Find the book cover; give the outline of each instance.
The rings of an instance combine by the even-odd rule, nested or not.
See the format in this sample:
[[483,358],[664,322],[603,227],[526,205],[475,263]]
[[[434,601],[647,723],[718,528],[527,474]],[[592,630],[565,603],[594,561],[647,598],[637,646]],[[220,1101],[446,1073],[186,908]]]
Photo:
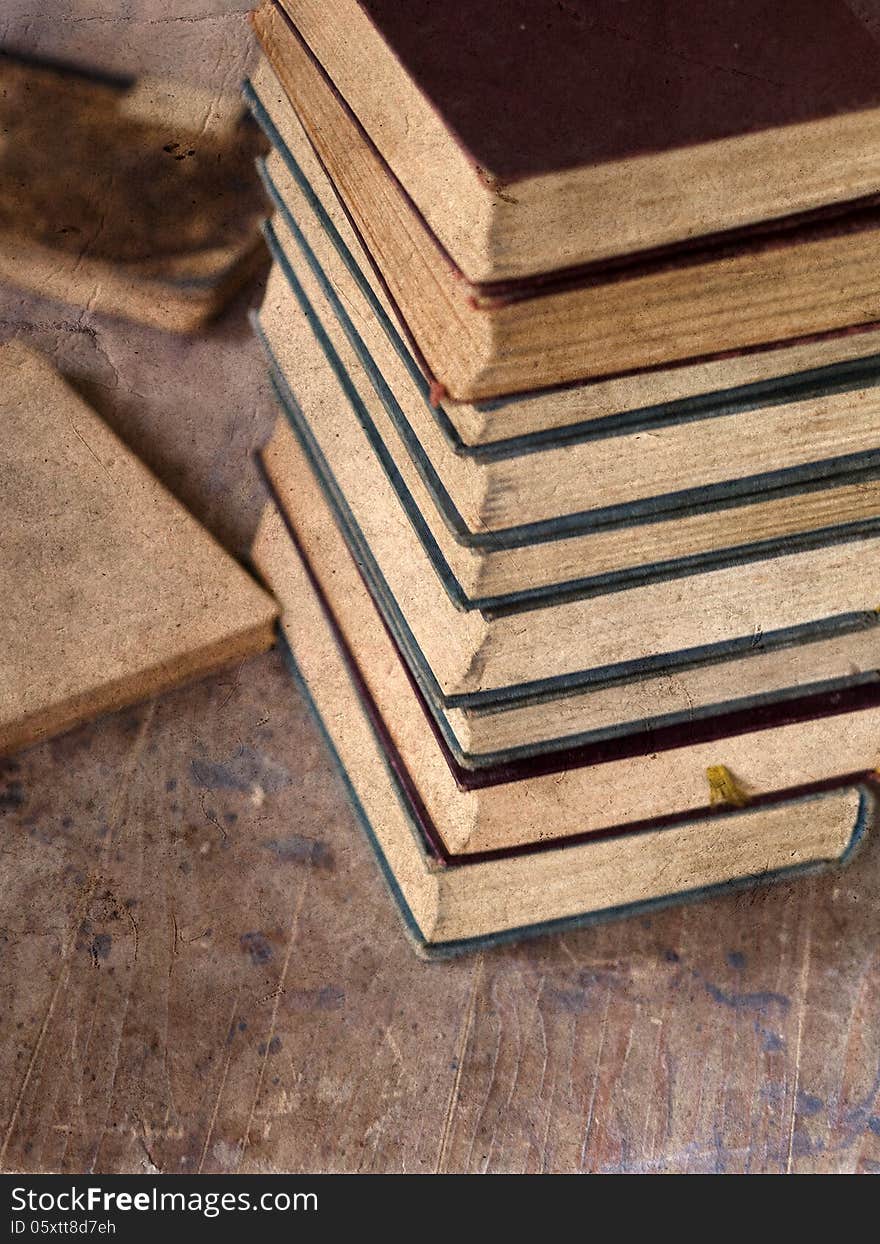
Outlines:
[[340,635],[314,593],[314,582],[270,506],[264,515],[254,548],[257,565],[279,585],[285,634],[292,651],[291,669],[330,747],[354,807],[417,942],[462,951],[483,940],[566,927],[566,923],[646,911],[652,903],[707,896],[718,889],[801,872],[850,857],[865,832],[872,802],[870,777],[846,774],[817,786],[782,792],[742,809],[730,805],[610,828],[602,833],[571,834],[565,841],[535,840],[512,847],[458,854],[448,848],[448,827],[433,820],[413,776],[402,763],[366,685],[338,640]]
[[781,5],[713,3],[555,3],[551,0],[407,5],[388,0],[283,0],[258,11],[255,24],[271,54],[285,46],[284,32],[296,32],[449,255],[474,283],[542,279],[546,273],[653,247],[676,247],[705,235],[733,235],[773,221],[794,220],[878,192],[876,131],[880,84],[876,47],[878,20],[871,6],[789,0]]
[[[878,206],[862,199],[844,214],[776,225],[748,238],[719,237],[675,254],[657,248],[583,268],[568,268],[531,281],[481,287],[461,270],[407,196],[297,34],[270,4],[255,19],[274,67],[318,155],[374,257],[438,383],[457,400],[483,399],[586,378],[608,378],[676,362],[708,361],[721,352],[789,342],[857,326],[874,325],[877,319],[872,263]],[[533,228],[536,236],[548,236],[557,213],[544,203]],[[593,204],[578,203],[577,218],[594,220]],[[677,306],[673,335],[668,311],[671,302]],[[527,243],[522,239],[512,247],[518,254]]]
[[[342,610],[366,590],[460,786],[473,788],[529,773],[550,772],[578,763],[631,755],[688,737],[703,738],[706,730],[738,731],[802,720],[843,707],[869,706],[877,692],[877,611],[831,619],[812,633],[758,638],[711,653],[667,654],[664,661],[609,672],[577,685],[577,679],[538,679],[500,695],[443,696],[421,647],[361,538],[346,547],[349,537],[313,474],[314,466],[289,429],[281,423],[261,456],[267,482],[292,539],[321,551],[321,566],[329,577],[322,580]],[[504,741],[480,745],[474,739],[493,738],[493,728]]]
[[0,528],[4,534],[0,568],[0,752],[8,752],[233,661],[264,650],[273,644],[275,603],[164,488],[43,357],[15,342],[0,346],[0,479]]

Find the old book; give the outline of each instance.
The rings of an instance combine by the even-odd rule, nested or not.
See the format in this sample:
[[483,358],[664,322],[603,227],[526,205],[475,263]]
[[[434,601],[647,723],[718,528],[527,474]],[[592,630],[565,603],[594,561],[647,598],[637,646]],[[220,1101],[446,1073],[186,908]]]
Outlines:
[[402,487],[381,448],[353,418],[345,419],[344,395],[325,355],[307,344],[313,313],[305,304],[262,331],[282,369],[275,372],[288,413],[352,546],[386,586],[378,590],[402,616],[438,695],[447,706],[509,698],[529,683],[566,689],[626,672],[691,661],[695,656],[748,650],[757,634],[767,643],[809,634],[873,612],[880,597],[880,571],[872,568],[880,538],[832,531],[828,542],[807,550],[747,557],[716,569],[685,574],[605,592],[578,592],[560,601],[492,610],[475,609],[455,594],[448,569],[416,505],[405,503]]
[[274,603],[229,555],[225,553],[53,369],[46,359],[13,342],[0,347],[0,481],[0,526],[4,535],[0,570],[0,753],[4,753],[269,647],[273,641]]
[[[655,819],[594,832],[586,828],[597,807],[581,808],[583,829],[564,838],[461,854],[447,847],[456,798],[467,804],[469,795],[450,792],[450,821],[435,820],[425,796],[426,770],[410,772],[392,743],[375,702],[336,632],[276,511],[266,509],[255,547],[255,559],[281,595],[284,633],[292,651],[294,672],[325,734],[354,807],[378,855],[387,880],[419,945],[446,950],[464,950],[480,939],[560,928],[586,916],[630,914],[665,899],[698,897],[727,885],[795,875],[809,868],[848,858],[863,836],[872,812],[872,786],[854,774],[852,789],[809,788],[779,794],[741,809],[720,802],[679,818]],[[518,796],[520,808],[529,804],[531,783],[522,782]],[[652,781],[640,767],[630,776],[638,784]],[[533,806],[553,812],[535,789]]]
[[609,0],[447,0],[441,6],[426,0],[281,0],[279,4],[441,244],[471,281],[492,281],[544,272],[740,227],[880,191],[878,140],[880,85],[873,7],[834,0],[722,3],[680,0],[658,4]]
[[880,209],[873,200],[859,202],[846,213],[763,231],[759,237],[728,239],[673,255],[652,253],[624,263],[609,261],[552,278],[481,286],[470,281],[451,262],[277,4],[267,0],[254,19],[265,49],[311,140],[360,231],[437,383],[455,399],[469,400],[681,361],[878,321],[880,311],[873,263]]
[[176,331],[192,331],[218,312],[263,259],[259,227],[263,197],[251,166],[264,141],[254,126],[240,118],[234,100],[159,81],[110,78],[0,55],[0,279],[53,297]]
[[658,419],[679,420],[805,398],[836,389],[876,383],[880,362],[880,330],[862,327],[785,346],[761,346],[699,363],[679,365],[472,403],[443,401],[430,386],[408,331],[304,132],[271,68],[264,59],[243,91],[251,110],[282,159],[308,209],[318,218],[340,259],[371,306],[381,331],[364,326],[364,340],[383,372],[389,346],[402,360],[458,452],[475,457],[506,456],[534,450],[557,441],[586,439],[599,433],[607,419],[613,427],[635,427]]
[[359,330],[370,325],[366,307],[356,326],[358,290],[343,279],[330,283],[293,216],[279,217],[265,231],[277,264],[270,276],[261,313],[267,339],[279,343],[274,363],[294,376],[304,345],[299,337],[297,310],[300,301],[314,312],[318,348],[324,351],[340,389],[340,414],[348,409],[390,457],[392,473],[420,511],[467,602],[495,608],[516,598],[538,599],[589,583],[594,587],[669,573],[671,565],[704,566],[743,555],[744,546],[793,549],[828,538],[832,530],[867,533],[880,527],[880,454],[875,445],[880,419],[880,386],[854,390],[743,412],[650,427],[488,462],[476,462],[457,453],[444,436],[433,411],[395,354],[381,371],[366,349]]
[[[375,629],[361,601],[368,590],[426,716],[460,785],[474,786],[528,773],[549,773],[571,764],[619,759],[681,742],[683,728],[691,741],[773,726],[787,726],[825,714],[874,703],[880,693],[880,614],[874,609],[855,616],[831,618],[795,641],[788,634],[775,641],[755,632],[747,644],[722,646],[716,654],[690,653],[690,659],[647,659],[590,679],[539,679],[552,656],[538,645],[529,682],[500,694],[484,692],[478,660],[474,662],[477,691],[469,695],[444,696],[404,613],[419,588],[418,573],[396,579],[402,593],[398,604],[363,539],[329,502],[314,473],[314,464],[289,427],[280,421],[262,456],[266,476],[279,508],[309,558],[315,578],[354,648]],[[421,631],[436,652],[455,615],[434,615]],[[626,648],[624,632],[608,636],[609,651],[617,657]],[[555,611],[551,611],[546,639],[552,645]],[[405,563],[409,555],[399,546],[394,563]],[[622,629],[633,623],[625,612],[617,623]],[[376,529],[390,526],[379,511]],[[593,638],[587,630],[582,647]]]
[[[326,606],[339,640],[377,709],[389,746],[412,779],[446,849],[455,855],[510,848],[700,811],[711,803],[714,790],[706,772],[730,774],[728,798],[739,804],[791,788],[833,781],[843,775],[865,776],[880,766],[880,688],[875,684],[858,708],[768,728],[753,725],[728,736],[700,738],[697,731],[681,729],[670,744],[642,731],[640,752],[606,756],[599,762],[568,761],[520,779],[515,770],[483,775],[476,781],[455,768],[432,726],[363,584],[351,585],[340,612]],[[255,562],[283,606],[296,609],[299,597],[288,595],[285,580],[265,566],[261,540],[255,544]],[[307,539],[300,544],[316,584],[336,577],[338,562],[325,567],[310,557]],[[272,529],[281,540],[283,524],[277,515]]]

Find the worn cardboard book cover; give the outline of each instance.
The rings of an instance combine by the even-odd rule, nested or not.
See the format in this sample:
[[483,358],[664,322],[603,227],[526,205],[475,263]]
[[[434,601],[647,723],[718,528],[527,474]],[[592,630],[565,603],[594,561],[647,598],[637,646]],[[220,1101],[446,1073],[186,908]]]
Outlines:
[[601,0],[450,0],[440,5],[424,0],[281,0],[277,8],[289,17],[412,201],[471,281],[515,278],[764,221],[877,192],[880,87],[874,6],[834,0],[789,0],[769,6],[760,2]]
[[[572,691],[579,687],[752,651],[758,634],[761,646],[776,647],[804,638],[818,638],[874,620],[880,583],[873,574],[875,535],[841,531],[815,548],[745,555],[717,569],[669,575],[651,582],[576,593],[559,601],[480,610],[462,600],[417,505],[413,504],[380,443],[353,420],[338,424],[345,411],[343,393],[324,384],[328,361],[307,344],[294,353],[296,368],[274,371],[287,414],[342,529],[399,631],[402,647],[410,652],[433,697],[446,707],[483,706],[536,693]],[[302,308],[280,325],[268,344],[283,358],[297,329],[308,332],[310,312]]]
[[275,365],[295,376],[301,352],[299,305],[311,307],[316,344],[328,359],[327,385],[340,384],[339,413],[361,423],[389,457],[391,474],[399,478],[442,551],[465,607],[502,608],[517,601],[558,599],[577,590],[598,590],[714,565],[761,553],[796,549],[880,527],[880,454],[875,443],[880,417],[880,388],[870,386],[744,412],[649,426],[490,463],[472,461],[455,452],[395,355],[384,372],[373,361],[355,324],[356,291],[342,283],[336,293],[292,216],[264,226],[275,260],[260,314]]
[[251,166],[264,141],[252,123],[242,119],[237,99],[159,80],[115,78],[0,54],[0,279],[61,299],[176,331],[194,330],[219,311],[264,258],[258,227],[263,197]]
[[[758,713],[728,734],[729,721],[708,730],[680,728],[669,736],[639,734],[634,748],[608,747],[591,758],[566,756],[545,771],[509,769],[497,774],[483,774],[476,785],[456,770],[431,725],[366,591],[337,561],[328,567],[313,557],[309,543],[294,534],[330,627],[356,682],[363,687],[389,756],[437,829],[442,849],[455,856],[549,844],[585,834],[699,813],[718,799],[740,806],[787,790],[861,778],[875,770],[880,759],[880,695],[875,684],[855,707],[845,698],[815,716],[768,726]],[[263,541],[256,542],[255,559],[280,599],[290,590],[285,579],[264,566]],[[287,595],[287,608],[298,608],[297,598]]]
[[731,352],[713,361],[653,369],[608,380],[588,381],[489,400],[470,402],[442,401],[429,383],[419,351],[388,290],[326,174],[267,61],[263,60],[243,87],[245,99],[304,200],[335,249],[339,259],[371,306],[380,331],[363,334],[381,369],[389,349],[399,356],[456,452],[485,462],[597,435],[607,420],[610,428],[648,425],[655,419],[675,421],[803,399],[822,393],[874,384],[880,369],[880,330],[861,327],[787,346],[759,346],[749,351]]
[[271,646],[273,638],[275,603],[182,507],[41,356],[14,342],[0,346],[0,745],[2,754]]
[[[720,653],[639,666],[571,687],[564,680],[534,681],[506,695],[461,697],[451,704],[441,696],[423,654],[362,540],[353,540],[317,480],[313,460],[282,420],[261,457],[266,477],[280,513],[309,559],[314,579],[328,599],[355,650],[373,634],[376,643],[390,644],[398,660],[393,666],[404,700],[417,702],[428,723],[426,738],[433,734],[459,787],[472,789],[585,764],[610,761],[761,728],[776,728],[874,705],[880,694],[878,667],[879,614],[873,610],[848,621],[838,617],[808,636],[774,643],[755,635],[747,646],[732,646]],[[375,639],[376,628],[351,619],[367,593],[387,638]],[[622,617],[616,648],[622,649],[627,619]],[[533,675],[542,669],[537,657]]]
[[[782,793],[743,809],[721,802],[686,815],[649,818],[629,825],[612,823],[604,831],[571,829],[567,839],[545,837],[462,854],[449,845],[455,798],[466,804],[468,795],[452,793],[446,820],[436,818],[424,796],[426,772],[410,773],[393,741],[370,691],[342,641],[277,510],[266,508],[253,553],[263,573],[277,586],[283,609],[283,629],[292,654],[294,675],[316,716],[336,760],[346,788],[417,944],[455,952],[497,938],[561,928],[577,920],[644,911],[656,902],[698,897],[720,888],[797,873],[849,857],[866,831],[873,796],[870,778],[863,774]],[[519,783],[520,808],[542,809],[547,793],[529,781]],[[723,801],[726,792],[711,771],[705,778],[707,797],[713,780]],[[606,814],[613,819],[613,798]]]
[[714,354],[875,323],[880,317],[873,262],[880,209],[874,200],[860,202],[847,213],[762,232],[759,237],[720,240],[676,255],[651,252],[626,261],[610,261],[536,282],[479,287],[465,278],[436,240],[296,32],[270,4],[256,13],[257,31],[311,141],[365,241],[437,383],[455,399],[470,400],[709,357]]

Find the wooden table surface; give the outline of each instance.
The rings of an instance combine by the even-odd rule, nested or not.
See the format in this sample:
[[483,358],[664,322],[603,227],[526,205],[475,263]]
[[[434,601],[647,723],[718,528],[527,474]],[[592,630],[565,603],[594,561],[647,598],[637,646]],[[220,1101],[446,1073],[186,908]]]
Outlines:
[[[0,1014],[0,1170],[36,1172],[505,1171],[880,1171],[880,844],[873,838],[847,871],[441,963],[417,959],[320,739],[276,652],[0,762]],[[204,337],[187,342],[0,288],[0,339],[16,335],[50,352],[111,423],[230,549],[245,551],[263,498],[249,455],[270,430],[275,410],[243,312],[260,294],[254,288]],[[0,21],[0,39],[30,50],[235,82],[250,54],[240,5],[142,0],[115,18],[96,0],[41,6],[15,0]]]

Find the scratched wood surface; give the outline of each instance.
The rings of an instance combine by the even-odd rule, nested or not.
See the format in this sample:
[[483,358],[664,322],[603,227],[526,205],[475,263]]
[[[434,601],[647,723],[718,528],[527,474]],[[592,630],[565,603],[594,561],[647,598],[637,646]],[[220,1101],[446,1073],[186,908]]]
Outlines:
[[[880,1172],[880,844],[874,839],[844,874],[727,898],[439,965],[416,959],[308,713],[274,653],[0,762],[0,1168],[9,1171],[787,1171]],[[0,289],[0,338],[17,335],[47,350],[196,514],[234,551],[246,549],[262,498],[248,455],[272,426],[273,407],[243,316],[252,291],[207,335],[189,343]],[[249,53],[238,4],[107,3],[91,0],[40,6],[9,0],[0,19],[0,39],[55,55],[88,52],[115,68],[155,68],[234,81]]]

